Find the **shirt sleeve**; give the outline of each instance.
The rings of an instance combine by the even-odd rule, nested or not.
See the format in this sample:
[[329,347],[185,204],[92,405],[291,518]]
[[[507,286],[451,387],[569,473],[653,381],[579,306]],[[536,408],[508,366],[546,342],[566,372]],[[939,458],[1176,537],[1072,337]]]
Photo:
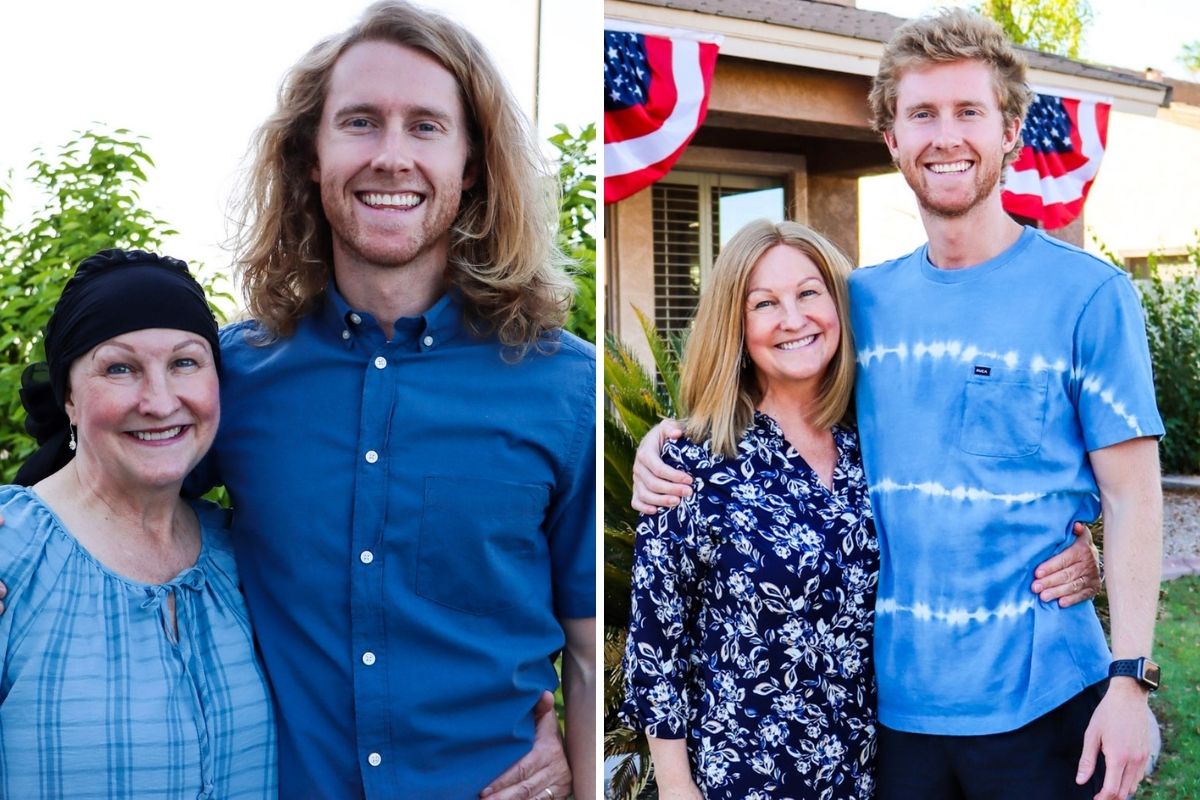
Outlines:
[[[14,627],[19,631],[18,617],[35,612],[39,605],[36,600],[31,607],[26,591],[35,568],[42,559],[51,518],[48,511],[37,512],[38,506],[23,497],[18,487],[0,487],[0,514],[5,520],[0,529],[0,581],[4,581],[7,591],[5,599],[6,612],[0,615],[0,668],[8,662],[10,641]],[[0,685],[5,681],[0,674]]]
[[1089,452],[1128,440],[1145,436],[1161,436],[1165,430],[1158,412],[1142,307],[1132,281],[1122,273],[1109,279],[1098,288],[1081,312],[1075,328],[1073,369],[1077,409],[1086,447]]
[[[625,700],[620,713],[630,725],[658,738],[677,739],[686,737],[689,712],[686,690],[692,653],[696,645],[696,610],[700,603],[700,575],[699,544],[703,532],[698,491],[675,507],[655,515],[642,515],[637,529],[632,574],[630,622],[624,658]],[[663,461],[685,471],[694,472],[680,455],[677,443],[668,443]]]
[[550,548],[555,617],[561,618],[594,618],[596,613],[596,436],[594,388],[589,388],[579,401],[581,408],[574,432],[572,450],[565,461],[566,466],[559,484],[554,488],[547,520],[547,536]]

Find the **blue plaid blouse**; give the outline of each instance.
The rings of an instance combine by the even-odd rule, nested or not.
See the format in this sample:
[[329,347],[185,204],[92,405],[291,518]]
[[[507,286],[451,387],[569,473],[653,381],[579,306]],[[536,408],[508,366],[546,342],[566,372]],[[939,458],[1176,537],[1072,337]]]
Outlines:
[[[9,587],[8,609],[0,622],[0,797],[116,800],[134,798],[274,798],[276,793],[275,734],[270,694],[257,659],[220,508],[197,503],[204,539],[197,563],[162,586],[129,581],[106,568],[85,551],[35,493],[22,487],[0,486],[0,575]],[[178,636],[168,635],[167,597],[175,592]]]

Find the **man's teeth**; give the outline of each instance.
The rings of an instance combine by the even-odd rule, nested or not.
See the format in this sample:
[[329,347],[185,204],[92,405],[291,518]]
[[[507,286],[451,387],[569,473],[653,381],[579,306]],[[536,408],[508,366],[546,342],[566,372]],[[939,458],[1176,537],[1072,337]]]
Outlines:
[[182,426],[178,426],[158,432],[140,431],[134,431],[133,435],[137,438],[144,441],[157,441],[172,438],[180,434],[182,430]]
[[958,161],[956,162],[941,164],[930,164],[929,168],[936,173],[949,173],[966,171],[970,166],[970,161]]
[[806,346],[815,340],[817,334],[813,334],[802,339],[782,343],[776,346],[784,350],[788,350],[797,349]]
[[384,206],[391,207],[412,207],[418,205],[421,201],[421,196],[414,193],[400,193],[396,194],[374,193],[364,193],[362,196],[363,201],[368,205],[374,207]]

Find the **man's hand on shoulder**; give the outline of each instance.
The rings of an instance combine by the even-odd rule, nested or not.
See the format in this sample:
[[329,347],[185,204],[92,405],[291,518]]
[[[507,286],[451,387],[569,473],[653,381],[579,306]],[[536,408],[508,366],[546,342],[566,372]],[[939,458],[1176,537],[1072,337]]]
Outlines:
[[1102,585],[1101,558],[1092,538],[1090,529],[1081,522],[1075,522],[1073,532],[1077,538],[1070,547],[1039,565],[1035,571],[1035,580],[1030,588],[1044,602],[1058,601],[1060,607],[1065,608],[1090,599],[1098,595]]
[[530,751],[481,791],[480,797],[489,800],[548,800],[552,796],[557,800],[563,800],[571,794],[572,779],[565,753],[554,708],[554,696],[549,692],[544,692],[535,709],[535,741]]
[[639,444],[633,469],[633,486],[631,506],[641,514],[654,514],[663,508],[677,506],[682,498],[691,494],[691,475],[670,467],[661,458],[662,446],[669,440],[677,439],[683,435],[683,427],[677,420],[667,419],[659,423],[646,434]]

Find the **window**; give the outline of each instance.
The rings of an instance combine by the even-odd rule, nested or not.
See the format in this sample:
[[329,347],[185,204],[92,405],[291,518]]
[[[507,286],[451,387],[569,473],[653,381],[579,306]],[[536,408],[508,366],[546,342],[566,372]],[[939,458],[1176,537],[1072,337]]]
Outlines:
[[674,171],[652,187],[656,327],[664,333],[685,330],[689,327],[697,306],[701,287],[711,269],[721,245],[747,222],[764,217],[776,221],[784,219],[784,194],[780,181],[763,177]]

